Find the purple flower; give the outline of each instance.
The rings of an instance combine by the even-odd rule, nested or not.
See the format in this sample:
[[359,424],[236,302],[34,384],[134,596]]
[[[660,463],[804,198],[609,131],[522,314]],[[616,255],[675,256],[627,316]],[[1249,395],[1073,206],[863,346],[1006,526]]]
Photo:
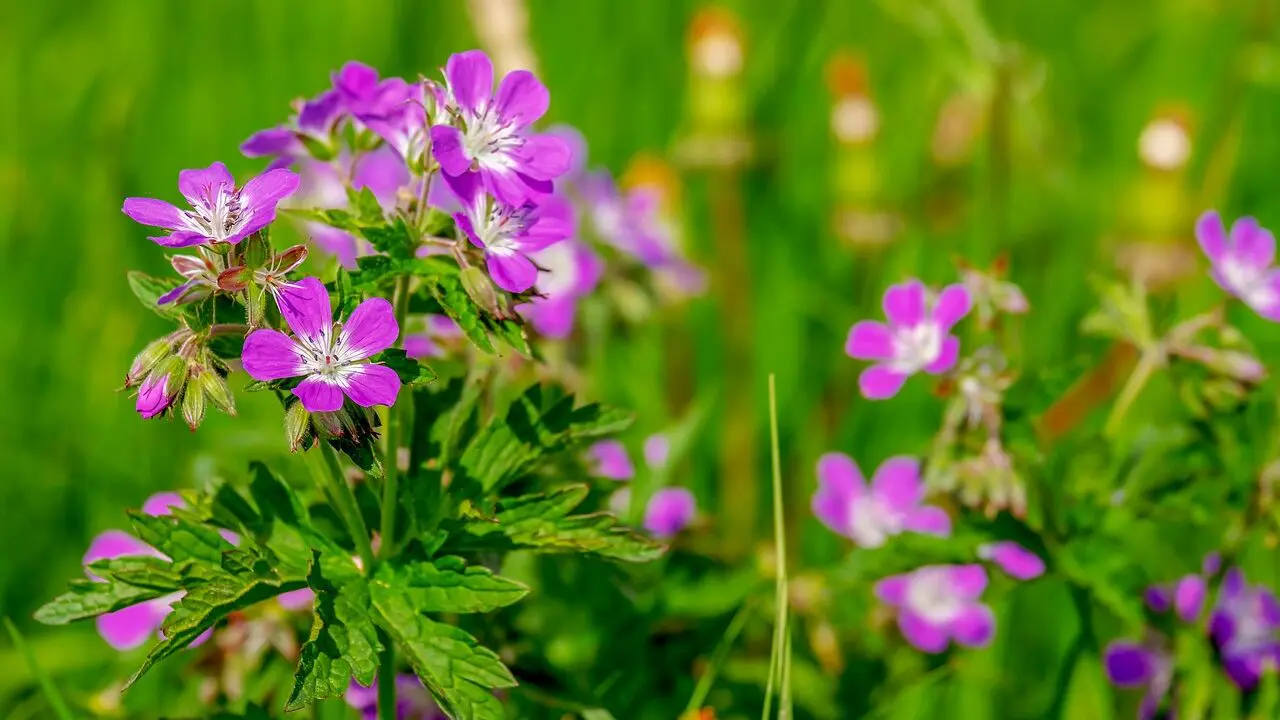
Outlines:
[[604,263],[589,246],[575,239],[569,239],[531,254],[532,260],[540,269],[535,289],[542,295],[519,307],[520,311],[540,334],[549,338],[562,339],[570,335],[573,329],[578,300],[593,291],[602,276]]
[[293,391],[309,412],[332,412],[341,408],[344,395],[360,406],[393,405],[402,384],[394,371],[382,365],[360,362],[394,345],[399,333],[391,304],[383,298],[370,298],[359,305],[345,322],[334,323],[329,295],[319,279],[308,277],[278,292],[277,305],[295,338],[273,329],[257,329],[246,337],[241,362],[249,376],[261,381],[306,377]]
[[646,438],[643,445],[643,454],[647,465],[651,468],[657,470],[665,468],[668,462],[670,453],[670,440],[665,434],[657,433]]
[[174,379],[170,374],[166,373],[158,376],[154,374],[148,376],[143,380],[138,393],[135,406],[137,411],[143,419],[151,419],[165,412],[173,403],[177,395],[179,382]]
[[917,459],[902,456],[889,458],[876,470],[869,489],[857,464],[848,456],[841,453],[828,453],[820,458],[817,467],[819,486],[812,499],[812,508],[817,518],[834,531],[850,538],[861,547],[879,547],[890,537],[908,531],[947,536],[951,531],[951,519],[942,509],[922,504],[924,488]]
[[222,163],[216,162],[207,168],[184,170],[179,173],[179,189],[194,209],[184,211],[163,200],[148,198],[127,198],[123,205],[123,212],[138,223],[172,230],[168,236],[149,238],[165,247],[185,247],[207,243],[226,243],[235,244],[274,221],[278,202],[298,189],[299,179],[297,174],[282,168],[270,170],[248,182],[243,188],[237,189],[233,178]]
[[407,334],[404,340],[404,348],[408,357],[418,359],[443,356],[445,352],[444,348],[439,344],[439,340],[447,340],[459,337],[463,334],[461,329],[452,319],[445,315],[432,314],[426,316],[426,332]]
[[960,284],[948,285],[931,303],[924,285],[918,279],[891,286],[885,293],[883,305],[889,324],[863,320],[852,327],[846,345],[846,353],[855,359],[870,360],[877,362],[861,374],[859,382],[863,395],[870,399],[884,399],[892,397],[899,391],[907,378],[921,371],[931,374],[940,374],[952,368],[958,360],[960,340],[949,334],[952,327],[968,313],[971,305],[968,291]]
[[[96,626],[101,637],[113,648],[123,651],[135,649],[158,635],[161,625],[183,593],[176,593],[141,603],[96,617]],[[86,567],[98,560],[132,556],[164,557],[160,552],[129,534],[118,530],[107,530],[95,536],[81,561]],[[184,506],[181,497],[175,493],[161,493],[150,497],[143,503],[143,511],[152,516],[168,515],[171,508]],[[193,642],[192,646],[202,643],[210,633],[206,633]],[[101,580],[86,569],[86,573],[95,581]]]
[[429,130],[434,155],[446,176],[474,176],[489,192],[509,205],[519,205],[531,198],[551,193],[553,180],[569,170],[571,149],[560,137],[528,133],[529,126],[544,114],[549,104],[549,91],[529,71],[513,71],[504,77],[495,96],[493,92],[494,71],[489,58],[479,49],[451,55],[445,69],[450,103],[455,109],[460,127],[442,124],[433,125]]
[[876,584],[874,590],[877,597],[883,602],[898,609],[898,627],[907,641],[920,650],[931,653],[941,653],[952,640],[966,647],[983,647],[990,643],[995,631],[994,614],[979,600],[987,584],[986,570],[980,565],[935,565],[922,567],[912,572],[886,578]]
[[491,198],[483,192],[478,179],[473,173],[456,177],[445,177],[446,181],[462,205],[461,211],[454,214],[455,221],[473,245],[484,250],[489,275],[500,288],[513,293],[521,293],[535,286],[539,270],[528,256],[572,235],[574,231],[572,210],[564,200],[554,196],[546,197],[538,204],[527,202],[518,206],[511,206]]
[[660,538],[672,537],[686,528],[693,520],[696,514],[696,500],[691,491],[682,487],[666,487],[658,490],[652,495],[646,507],[643,526],[654,535]]
[[1241,688],[1247,690],[1256,686],[1266,663],[1280,664],[1280,605],[1271,591],[1260,585],[1249,585],[1238,567],[1227,572],[1220,589],[1216,605],[1210,617],[1209,626],[1210,634],[1222,657],[1224,668],[1233,681]]
[[175,271],[184,278],[185,282],[174,288],[157,299],[157,304],[162,306],[172,303],[182,304],[201,301],[216,292],[219,272],[213,262],[204,256],[205,250],[200,250],[201,256],[177,255],[171,257],[170,262]]
[[300,611],[312,609],[315,599],[314,592],[309,588],[302,588],[297,590],[283,593],[276,598],[278,604],[287,611]]
[[[396,676],[396,720],[447,720],[446,716],[438,709],[429,692],[415,675],[410,673],[403,673]],[[367,688],[352,680],[345,697],[348,704],[359,712],[362,720],[376,720],[378,716],[376,683]]]
[[596,443],[587,450],[587,455],[592,473],[596,476],[616,480],[628,480],[634,477],[635,471],[633,464],[626,449],[621,442],[614,440],[605,440]]
[[346,112],[339,92],[331,89],[310,100],[301,103],[297,111],[285,125],[260,131],[249,137],[239,148],[246,157],[274,157],[267,169],[286,168],[300,158],[309,154],[302,138],[307,137],[327,145],[337,124]]
[[995,563],[1003,572],[1012,577],[1021,580],[1031,580],[1043,574],[1045,570],[1045,563],[1039,556],[1026,549],[1017,543],[1009,541],[1000,541],[979,546],[977,553],[979,558]]
[[1211,277],[1227,292],[1241,300],[1261,316],[1271,321],[1280,321],[1280,270],[1273,267],[1276,253],[1274,236],[1249,216],[1235,220],[1228,237],[1222,219],[1216,211],[1207,211],[1196,222],[1196,234],[1200,245],[1212,264]]
[[358,118],[383,115],[404,101],[408,93],[409,84],[401,78],[380,78],[378,71],[372,67],[357,61],[348,61],[332,78],[334,90],[340,98],[345,110]]
[[634,189],[624,194],[619,191],[613,178],[605,170],[586,174],[580,182],[579,191],[587,206],[587,214],[596,233],[603,242],[634,258],[647,267],[663,267],[677,260],[672,228],[661,219],[659,195],[651,189]]
[[1140,644],[1127,641],[1115,641],[1108,645],[1104,653],[1104,664],[1109,682],[1119,687],[1145,687],[1146,691],[1140,705],[1138,717],[1142,720],[1153,720],[1172,684],[1173,670],[1172,659],[1164,649],[1153,644]]
[[376,114],[365,114],[358,116],[370,129],[378,135],[407,162],[415,162],[422,157],[427,145],[429,126],[446,102],[441,88],[433,83],[416,83],[405,86],[402,92]]
[[1208,554],[1203,560],[1201,574],[1188,574],[1174,583],[1149,586],[1144,593],[1144,602],[1156,613],[1166,613],[1172,607],[1181,621],[1188,623],[1194,622],[1199,618],[1208,590],[1206,577],[1217,573],[1222,562],[1217,552]]

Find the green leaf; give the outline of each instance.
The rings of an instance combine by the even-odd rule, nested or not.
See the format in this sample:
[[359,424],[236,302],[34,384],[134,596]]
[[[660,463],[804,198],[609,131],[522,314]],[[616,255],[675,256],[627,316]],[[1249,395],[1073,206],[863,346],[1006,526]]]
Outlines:
[[323,575],[320,556],[317,552],[307,584],[316,592],[317,602],[310,636],[301,649],[294,687],[286,706],[287,711],[299,709],[316,701],[344,695],[352,677],[365,686],[372,685],[377,668],[378,654],[383,648],[371,616],[372,608],[368,587],[363,578],[357,574],[336,585]]
[[350,206],[358,222],[371,225],[381,223],[384,217],[382,206],[370,188],[365,187],[359,190],[349,187],[346,190]]
[[72,581],[71,591],[59,596],[37,610],[34,617],[39,622],[49,625],[62,625],[74,621],[86,619],[112,612],[166,595],[170,591],[129,585],[119,582],[97,582],[86,580]]
[[372,244],[375,249],[393,258],[402,259],[410,259],[414,257],[417,244],[415,235],[403,218],[397,217],[392,222],[358,228],[357,232]]
[[243,576],[224,575],[214,581],[191,588],[174,606],[162,627],[163,640],[151,650],[140,669],[130,679],[126,687],[134,683],[157,663],[180,651],[229,614],[280,594],[307,587],[303,581],[282,581],[273,577]]
[[491,689],[516,686],[515,679],[494,652],[481,646],[476,639],[460,629],[428,619],[416,610],[409,596],[397,587],[376,580],[369,586],[378,625],[395,640],[416,672],[448,715],[455,720],[501,720],[506,714]]
[[174,570],[171,563],[160,558],[145,556],[126,556],[97,560],[88,566],[89,572],[107,581],[117,581],[136,587],[171,592],[183,589],[183,575]]
[[406,355],[404,349],[392,349],[386,350],[374,357],[372,361],[386,366],[395,371],[403,384],[409,387],[423,385],[429,383],[436,379],[436,375],[429,367]]
[[524,327],[518,316],[499,318],[485,311],[476,304],[467,293],[458,276],[437,276],[429,279],[427,283],[428,290],[438,303],[445,314],[455,321],[473,344],[490,354],[499,354],[489,336],[496,336],[525,357],[533,357]]
[[467,566],[461,557],[448,556],[426,561],[403,564],[383,564],[375,575],[375,581],[398,589],[418,612],[453,613],[488,612],[517,602],[528,593],[528,588],[521,584],[496,575],[486,568],[479,566]]
[[217,566],[221,564],[223,552],[235,548],[212,527],[196,524],[171,515],[154,516],[134,511],[129,514],[138,537],[171,559],[175,564],[190,560],[201,561]]
[[157,304],[159,298],[177,286],[179,282],[175,279],[160,279],[138,271],[130,271],[127,276],[129,285],[134,294],[144,306],[163,317],[173,319],[181,317],[182,311],[173,305],[161,306]]

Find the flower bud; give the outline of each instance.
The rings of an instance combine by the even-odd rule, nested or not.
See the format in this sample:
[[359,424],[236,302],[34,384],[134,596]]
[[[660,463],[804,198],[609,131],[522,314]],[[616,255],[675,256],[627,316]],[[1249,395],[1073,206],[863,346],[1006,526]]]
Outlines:
[[236,412],[234,398],[223,376],[213,369],[209,369],[193,379],[195,383],[208,401],[221,411],[234,416]]
[[129,388],[138,385],[148,373],[160,363],[172,354],[173,350],[172,336],[167,336],[152,342],[141,352],[134,359],[127,374],[125,387]]
[[182,410],[183,418],[192,431],[196,430],[202,422],[206,413],[206,397],[200,381],[201,377],[210,374],[208,370],[198,370],[192,379],[187,384],[183,395]]
[[242,291],[248,287],[249,283],[253,276],[252,270],[245,266],[234,266],[222,272],[218,275],[216,280],[218,288],[224,291],[233,293]]
[[469,297],[484,311],[492,315],[501,315],[502,310],[497,291],[486,273],[479,267],[472,266],[463,269],[460,274],[460,280]]
[[291,452],[296,452],[301,449],[305,449],[309,447],[314,436],[311,427],[311,415],[300,402],[294,402],[287,410],[285,414],[285,429]]
[[181,391],[187,375],[187,363],[183,358],[174,355],[158,365],[141,384],[135,406],[138,413],[145,419],[151,419],[165,412],[173,403]]

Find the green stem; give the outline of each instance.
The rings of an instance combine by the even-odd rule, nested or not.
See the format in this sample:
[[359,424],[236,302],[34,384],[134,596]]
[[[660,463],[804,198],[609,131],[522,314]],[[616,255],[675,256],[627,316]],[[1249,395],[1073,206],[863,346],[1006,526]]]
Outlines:
[[1150,348],[1143,351],[1138,363],[1123,388],[1105,423],[1103,432],[1106,437],[1113,437],[1118,432],[1120,424],[1131,406],[1156,370],[1163,363],[1163,351],[1158,348]]
[[[401,433],[402,425],[401,420],[402,410],[393,405],[387,409],[386,440],[383,463],[384,476],[380,530],[381,536],[380,557],[388,558],[395,548],[396,514],[398,503],[399,451],[402,442]],[[401,277],[397,283],[395,307],[395,315],[397,324],[403,337],[405,321],[407,316],[410,294],[408,277]]]
[[778,426],[775,375],[769,374],[769,403],[774,519],[774,533],[776,568],[776,613],[769,672],[762,718],[767,719],[770,713],[775,679],[780,680],[779,718],[791,718],[790,659],[789,596],[787,570],[787,559]]
[[394,645],[389,638],[383,638],[384,650],[380,653],[377,686],[377,712],[378,720],[397,720],[396,705],[396,678]]
[[317,442],[322,465],[313,461],[313,470],[319,484],[345,523],[363,563],[365,572],[372,571],[375,558],[372,549],[369,532],[361,514],[354,494],[347,482],[339,461],[334,451],[326,441]]

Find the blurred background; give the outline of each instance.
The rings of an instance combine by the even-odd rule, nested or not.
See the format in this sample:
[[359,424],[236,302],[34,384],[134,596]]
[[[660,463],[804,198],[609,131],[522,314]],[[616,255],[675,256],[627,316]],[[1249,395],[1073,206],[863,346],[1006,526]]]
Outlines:
[[[85,626],[50,630],[28,618],[74,574],[88,540],[154,491],[188,487],[254,456],[284,462],[287,451],[273,398],[241,394],[239,418],[212,415],[196,435],[177,422],[141,422],[121,387],[129,360],[166,325],[140,308],[124,280],[129,268],[164,274],[164,256],[119,209],[126,195],[172,197],[177,170],[222,160],[241,178],[262,167],[236,150],[251,132],[283,121],[293,98],[315,95],[346,60],[362,60],[388,75],[433,76],[451,52],[483,46],[501,69],[532,66],[553,92],[547,122],[574,124],[588,139],[591,161],[631,183],[659,183],[688,253],[708,274],[704,293],[636,310],[639,322],[587,325],[572,353],[582,365],[586,395],[636,410],[633,451],[648,433],[679,427],[683,449],[676,476],[698,494],[721,557],[748,557],[768,535],[766,377],[776,373],[794,556],[801,567],[840,556],[847,546],[808,515],[815,457],[838,448],[870,468],[888,455],[921,451],[937,427],[940,401],[918,382],[891,404],[869,404],[855,396],[858,365],[842,353],[849,325],[877,313],[883,287],[915,274],[934,284],[954,281],[957,256],[983,268],[1004,258],[1033,309],[1019,330],[1027,366],[1067,362],[1100,348],[1079,338],[1075,327],[1094,301],[1088,279],[1118,269],[1194,294],[1204,287],[1189,229],[1206,207],[1280,224],[1274,177],[1280,165],[1280,4],[1273,0],[992,0],[729,0],[713,5],[696,1],[481,0],[445,2],[172,3],[49,1],[0,6],[0,234],[6,270],[0,288],[0,615],[13,616],[54,675],[97,674],[115,655]],[[23,659],[0,640],[0,709],[31,681]],[[1275,334],[1253,333],[1265,359],[1280,348]]]

